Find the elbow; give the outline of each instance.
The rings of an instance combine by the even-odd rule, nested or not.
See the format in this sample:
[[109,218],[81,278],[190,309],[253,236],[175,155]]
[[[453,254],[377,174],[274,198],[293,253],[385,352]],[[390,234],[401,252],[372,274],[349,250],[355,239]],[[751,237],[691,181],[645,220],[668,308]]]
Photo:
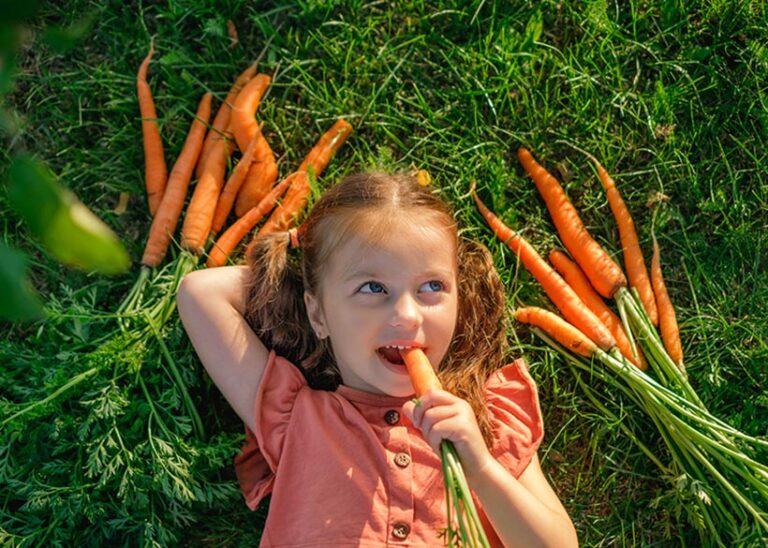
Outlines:
[[182,278],[177,290],[177,305],[182,321],[186,315],[194,314],[202,308],[209,308],[223,305],[233,307],[238,313],[243,314],[245,299],[243,293],[243,287],[246,271],[243,267],[224,267],[220,268],[195,270],[189,273]]

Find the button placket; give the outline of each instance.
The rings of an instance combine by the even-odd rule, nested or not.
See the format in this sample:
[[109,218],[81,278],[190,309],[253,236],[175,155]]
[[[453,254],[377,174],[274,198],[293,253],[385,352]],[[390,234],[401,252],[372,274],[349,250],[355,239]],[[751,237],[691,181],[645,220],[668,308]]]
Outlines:
[[388,486],[389,504],[388,520],[389,524],[389,537],[394,544],[407,543],[413,528],[414,509],[413,490],[413,472],[412,459],[410,453],[410,439],[407,427],[402,425],[386,428],[386,439],[385,446],[387,454],[388,465],[387,482]]

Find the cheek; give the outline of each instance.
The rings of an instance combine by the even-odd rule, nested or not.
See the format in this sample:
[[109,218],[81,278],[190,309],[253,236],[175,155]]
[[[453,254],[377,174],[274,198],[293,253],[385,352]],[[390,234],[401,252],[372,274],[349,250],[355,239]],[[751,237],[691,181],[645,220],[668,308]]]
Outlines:
[[459,306],[458,299],[456,296],[452,301],[449,307],[449,312],[446,319],[446,324],[452,335],[454,333],[458,322]]
[[447,303],[438,317],[436,324],[435,324],[443,341],[446,351],[450,344],[456,331],[458,316],[458,305],[455,299],[452,303]]

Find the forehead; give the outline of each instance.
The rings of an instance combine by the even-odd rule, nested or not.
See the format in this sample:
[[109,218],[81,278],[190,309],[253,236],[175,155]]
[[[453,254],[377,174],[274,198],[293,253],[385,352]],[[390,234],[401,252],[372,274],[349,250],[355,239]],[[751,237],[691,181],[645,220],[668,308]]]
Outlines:
[[399,218],[386,224],[385,230],[372,231],[363,229],[352,233],[336,247],[329,260],[328,274],[339,280],[347,279],[356,275],[375,274],[397,276],[418,275],[428,273],[441,274],[445,276],[455,276],[456,268],[457,245],[455,232],[449,227],[434,223],[415,223],[405,216],[398,216]]

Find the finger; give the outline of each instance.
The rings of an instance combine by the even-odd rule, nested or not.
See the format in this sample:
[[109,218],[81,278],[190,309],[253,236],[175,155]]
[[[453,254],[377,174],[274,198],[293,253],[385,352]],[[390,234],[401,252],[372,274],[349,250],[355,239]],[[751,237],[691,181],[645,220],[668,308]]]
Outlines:
[[415,415],[415,410],[421,406],[421,402],[417,399],[413,399],[408,401],[404,403],[402,407],[402,411],[406,418],[415,426],[417,426],[417,421]]
[[432,439],[433,433],[437,430],[441,432],[445,430],[445,423],[455,422],[459,416],[456,409],[451,406],[444,405],[427,409],[424,413],[419,426],[425,439]]
[[424,406],[431,407],[435,405],[443,405],[463,401],[462,399],[447,391],[439,389],[430,389],[422,395],[419,399]]
[[[450,407],[461,404],[462,400],[453,396],[447,392],[443,394],[439,393],[444,391],[435,391],[431,390],[420,398],[407,402],[408,408],[408,412],[404,404],[404,411],[411,413],[409,417],[414,425],[421,429],[424,425],[424,417],[426,413],[433,409]],[[447,398],[444,394],[448,394]]]

